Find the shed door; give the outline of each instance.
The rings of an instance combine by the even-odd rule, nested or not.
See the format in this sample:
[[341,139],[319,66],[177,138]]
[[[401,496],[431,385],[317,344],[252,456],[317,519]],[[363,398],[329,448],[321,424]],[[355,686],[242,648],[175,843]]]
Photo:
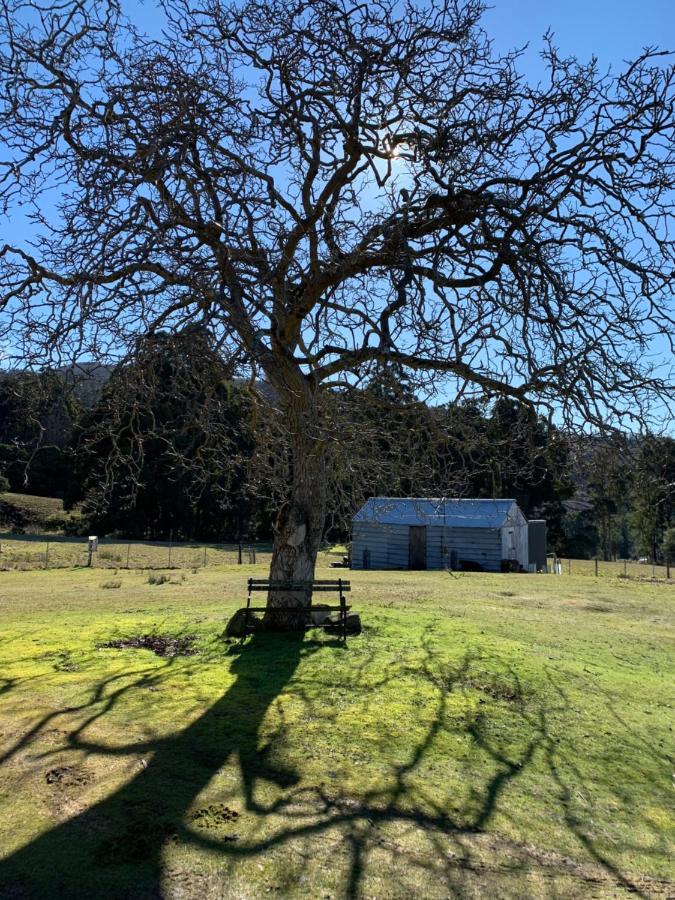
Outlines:
[[413,570],[426,570],[427,566],[427,530],[426,526],[409,526],[409,568]]

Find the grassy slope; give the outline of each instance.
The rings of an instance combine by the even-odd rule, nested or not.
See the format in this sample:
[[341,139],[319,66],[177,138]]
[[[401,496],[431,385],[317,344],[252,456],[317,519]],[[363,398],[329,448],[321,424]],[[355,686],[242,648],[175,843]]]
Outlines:
[[0,499],[21,509],[38,514],[44,517],[63,512],[63,501],[57,498],[37,496],[9,492],[5,493],[0,493]]
[[44,530],[48,529],[50,517],[55,516],[61,519],[78,520],[80,515],[77,510],[68,512],[64,511],[62,499],[7,492],[0,494],[0,529],[5,527],[10,528],[14,522],[32,529]]
[[[343,648],[327,639],[258,638],[227,647],[219,638],[224,620],[240,603],[249,569],[212,568],[152,586],[142,572],[118,573],[121,589],[102,588],[110,576],[96,571],[3,572],[0,576],[0,855],[0,893],[15,890],[19,896],[256,897],[275,890],[289,896],[575,896],[673,895],[673,866],[673,585],[578,577],[461,575],[438,573],[352,573],[354,607],[361,611],[367,632]],[[97,642],[152,631],[197,635],[198,656],[166,660],[143,650],[96,650]],[[72,767],[57,784],[47,784],[46,773],[60,766]]]

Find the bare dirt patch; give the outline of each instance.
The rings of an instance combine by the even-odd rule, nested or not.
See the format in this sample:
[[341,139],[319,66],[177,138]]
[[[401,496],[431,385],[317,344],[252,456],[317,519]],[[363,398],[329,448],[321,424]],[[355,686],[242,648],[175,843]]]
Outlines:
[[[217,828],[234,823],[239,819],[239,813],[223,804],[214,804],[207,807],[200,808],[188,816],[189,821],[199,827],[210,829]],[[234,841],[238,840],[238,835],[233,833],[224,836],[223,839],[229,841]]]
[[128,638],[116,639],[97,645],[97,649],[147,649],[162,657],[191,656],[197,653],[194,643],[196,639],[196,635],[186,635],[182,636],[168,635],[147,634]]
[[47,771],[45,775],[45,780],[48,785],[54,785],[65,788],[68,787],[85,786],[91,782],[91,775],[85,770],[75,766],[57,766]]
[[521,688],[517,685],[506,682],[492,681],[468,680],[463,682],[465,686],[481,692],[488,695],[493,699],[508,702],[520,702],[523,698],[523,694]]

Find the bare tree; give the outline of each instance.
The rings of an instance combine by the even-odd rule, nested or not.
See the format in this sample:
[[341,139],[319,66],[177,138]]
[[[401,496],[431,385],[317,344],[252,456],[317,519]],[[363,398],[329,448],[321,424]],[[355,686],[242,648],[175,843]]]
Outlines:
[[[668,395],[667,374],[649,369],[647,351],[654,334],[673,344],[673,315],[667,304],[673,278],[674,91],[672,66],[666,56],[650,48],[616,76],[559,54],[548,37],[543,44],[548,77],[532,86],[518,73],[518,52],[497,57],[480,25],[483,4],[477,0],[439,0],[433,3],[333,0],[257,0],[240,3],[163,0],[161,36],[147,36],[125,19],[117,0],[3,0],[1,125],[6,144],[0,177],[6,212],[27,203],[39,234],[33,246],[4,245],[0,278],[7,345],[27,353],[111,354],[127,347],[138,334],[198,321],[212,330],[228,355],[237,355],[253,381],[262,375],[273,388],[292,445],[287,498],[279,514],[271,572],[273,578],[311,579],[326,514],[326,466],[333,444],[321,418],[321,394],[354,385],[384,360],[449,393],[505,395],[597,425],[648,415],[647,401]],[[274,602],[291,607],[299,598],[278,595]]]

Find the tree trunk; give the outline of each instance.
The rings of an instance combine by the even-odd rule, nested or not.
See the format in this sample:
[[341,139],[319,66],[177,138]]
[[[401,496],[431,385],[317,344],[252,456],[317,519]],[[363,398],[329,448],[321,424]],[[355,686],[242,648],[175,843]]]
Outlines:
[[[317,554],[325,523],[327,500],[326,475],[326,445],[318,438],[318,421],[316,409],[301,416],[292,434],[291,480],[288,499],[281,508],[276,522],[270,576],[271,581],[313,582]],[[307,620],[306,610],[311,601],[311,590],[295,591],[269,591],[264,626],[267,630],[298,630],[304,628]]]

